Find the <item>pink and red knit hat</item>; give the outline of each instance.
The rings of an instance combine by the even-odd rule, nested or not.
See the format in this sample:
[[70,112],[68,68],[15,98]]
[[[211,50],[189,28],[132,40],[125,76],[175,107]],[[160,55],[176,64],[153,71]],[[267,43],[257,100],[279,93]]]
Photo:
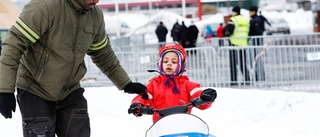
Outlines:
[[160,49],[158,54],[159,60],[159,70],[161,74],[166,75],[163,70],[162,67],[162,63],[164,55],[169,52],[175,52],[178,56],[178,64],[177,69],[173,75],[178,75],[184,72],[185,71],[187,56],[187,54],[184,48],[180,44],[176,43],[170,43],[163,45]]

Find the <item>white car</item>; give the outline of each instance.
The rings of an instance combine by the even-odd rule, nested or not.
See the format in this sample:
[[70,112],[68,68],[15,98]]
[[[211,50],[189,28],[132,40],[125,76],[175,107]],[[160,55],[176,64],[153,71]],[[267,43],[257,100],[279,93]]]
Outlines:
[[105,18],[105,25],[106,33],[107,33],[109,37],[117,36],[118,34],[117,34],[118,32],[121,37],[122,36],[129,32],[130,32],[131,29],[130,29],[129,25],[125,22],[121,20],[117,20],[112,18]]
[[270,27],[266,22],[265,27],[265,31],[267,35],[271,35],[275,33],[291,34],[290,33],[290,29],[288,24],[285,20],[281,18],[276,18],[278,19],[268,19],[268,20],[271,25]]

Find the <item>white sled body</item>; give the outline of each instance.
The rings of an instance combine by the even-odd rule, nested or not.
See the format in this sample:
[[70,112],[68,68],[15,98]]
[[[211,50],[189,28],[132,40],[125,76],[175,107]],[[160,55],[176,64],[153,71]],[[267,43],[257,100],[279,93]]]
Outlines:
[[148,129],[146,133],[146,137],[211,137],[208,126],[202,119],[197,116],[190,114],[180,113],[182,114],[173,114],[162,118],[154,124]]

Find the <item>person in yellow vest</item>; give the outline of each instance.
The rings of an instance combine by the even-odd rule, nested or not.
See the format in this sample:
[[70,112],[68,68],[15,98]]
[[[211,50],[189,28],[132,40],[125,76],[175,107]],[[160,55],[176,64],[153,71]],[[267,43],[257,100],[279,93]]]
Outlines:
[[247,68],[246,61],[246,55],[245,48],[248,44],[248,40],[249,26],[249,21],[240,14],[241,9],[239,6],[235,6],[232,10],[232,16],[223,30],[225,36],[230,37],[230,46],[242,47],[243,48],[231,49],[230,52],[230,61],[231,85],[236,85],[238,84],[237,79],[237,64],[238,64],[241,71],[244,75],[244,80],[240,80],[242,81],[246,84],[250,82],[249,72]]

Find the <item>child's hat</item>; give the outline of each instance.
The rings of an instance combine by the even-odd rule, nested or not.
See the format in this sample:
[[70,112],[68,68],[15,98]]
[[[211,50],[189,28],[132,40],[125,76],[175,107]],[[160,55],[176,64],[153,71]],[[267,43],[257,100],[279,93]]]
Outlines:
[[164,44],[160,49],[158,54],[159,60],[159,69],[160,73],[165,75],[165,74],[162,68],[162,64],[163,58],[166,53],[171,51],[176,53],[178,56],[178,64],[176,72],[175,71],[174,75],[179,75],[179,74],[184,72],[185,70],[186,62],[187,58],[187,54],[184,48],[180,44],[176,43],[167,43],[169,44]]

